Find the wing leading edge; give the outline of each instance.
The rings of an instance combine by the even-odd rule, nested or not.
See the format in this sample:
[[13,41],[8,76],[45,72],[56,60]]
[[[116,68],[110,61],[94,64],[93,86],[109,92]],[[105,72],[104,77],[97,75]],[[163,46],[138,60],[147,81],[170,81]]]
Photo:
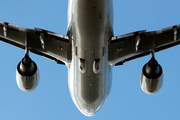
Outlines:
[[69,62],[71,59],[71,46],[69,40],[70,39],[66,36],[54,33],[46,30],[35,28],[34,30],[32,29],[28,29],[19,27],[19,26],[8,23],[1,21],[0,22],[0,40],[20,48],[25,49],[26,45],[30,51],[34,53],[45,57],[53,60],[60,64],[64,64],[69,63]]
[[178,26],[174,26],[162,29],[163,30],[156,31],[146,32],[146,30],[140,31],[135,32],[119,36],[114,37],[113,36],[109,45],[109,53],[108,59],[110,64],[113,65],[121,65],[126,62],[137,58],[145,56],[149,54],[153,51],[157,52],[177,45],[180,44],[180,25],[176,25]]

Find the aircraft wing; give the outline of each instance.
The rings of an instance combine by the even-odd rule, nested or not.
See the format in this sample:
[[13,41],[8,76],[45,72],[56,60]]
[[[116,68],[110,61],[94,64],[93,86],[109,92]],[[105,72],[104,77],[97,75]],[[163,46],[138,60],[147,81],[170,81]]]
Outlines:
[[46,30],[35,28],[34,30],[32,29],[28,29],[19,27],[19,26],[8,23],[1,21],[0,22],[0,40],[20,48],[25,49],[26,46],[32,52],[39,55],[46,57],[55,61],[60,64],[63,64],[68,63],[69,60],[71,60],[71,46],[69,43],[69,38],[66,36],[54,33]]
[[140,31],[135,32],[119,36],[113,37],[112,38],[110,45],[109,43],[108,59],[110,64],[113,65],[121,65],[126,62],[137,58],[145,56],[151,53],[152,51],[157,52],[168,48],[176,45],[180,44],[180,25],[176,25],[178,26],[174,26],[162,29],[163,30],[156,31],[146,32],[146,30]]

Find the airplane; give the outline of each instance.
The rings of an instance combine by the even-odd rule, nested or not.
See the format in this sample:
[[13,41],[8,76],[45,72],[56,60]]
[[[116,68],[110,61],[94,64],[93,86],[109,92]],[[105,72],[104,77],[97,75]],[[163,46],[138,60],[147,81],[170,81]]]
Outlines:
[[69,10],[68,15],[69,19],[68,26],[67,35],[61,35],[43,29],[35,28],[35,30],[23,28],[3,21],[0,22],[0,40],[26,50],[25,56],[17,67],[16,78],[19,88],[24,91],[29,92],[33,90],[37,87],[39,80],[38,69],[35,63],[29,56],[29,51],[53,60],[60,64],[66,65],[68,69],[68,81],[70,93],[73,101],[79,110],[86,116],[93,116],[103,107],[108,97],[111,88],[112,76],[112,68],[134,59],[152,54],[152,58],[143,68],[141,80],[141,87],[144,92],[150,94],[154,94],[158,92],[162,86],[163,80],[162,68],[155,59],[155,52],[157,52],[179,44],[179,25],[163,29],[159,31],[153,31],[149,32],[143,31],[139,31],[119,36],[114,36],[112,27],[113,21],[112,0],[107,0],[103,1],[97,0],[93,1],[87,0],[69,0]]

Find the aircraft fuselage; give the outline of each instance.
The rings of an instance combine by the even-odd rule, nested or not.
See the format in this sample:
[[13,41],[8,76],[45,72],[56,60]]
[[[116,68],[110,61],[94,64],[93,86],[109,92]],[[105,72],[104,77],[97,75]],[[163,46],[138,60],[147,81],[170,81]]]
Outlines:
[[109,94],[111,87],[112,80],[111,71],[111,67],[108,62],[108,42],[110,38],[109,36],[113,35],[112,28],[113,17],[112,8],[112,0],[69,0],[68,19],[69,19],[68,28],[71,32],[72,44],[72,60],[69,66],[68,65],[69,70],[68,72],[69,76],[68,81],[70,93],[73,101],[77,107],[84,115],[89,116],[95,115],[102,107],[105,103]]

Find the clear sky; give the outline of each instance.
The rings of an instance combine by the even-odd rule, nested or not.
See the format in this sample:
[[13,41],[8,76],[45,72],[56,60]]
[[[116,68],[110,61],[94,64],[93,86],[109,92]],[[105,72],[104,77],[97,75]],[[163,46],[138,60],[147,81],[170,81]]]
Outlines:
[[[72,120],[77,119],[90,120],[101,120],[99,119],[108,120],[150,120],[154,119],[161,120],[176,120],[180,119],[180,75],[180,45],[163,51],[156,54],[157,61],[162,65],[164,72],[164,82],[161,91],[154,95],[148,95],[143,92],[140,87],[140,76],[143,65],[150,59],[150,55],[145,57],[134,60],[124,64],[123,66],[113,67],[113,82],[111,92],[105,105],[98,114],[93,117],[87,117],[80,113],[72,101],[69,93],[68,86],[67,70],[66,66],[56,64],[54,61],[32,54],[30,54],[31,58],[37,63],[40,74],[40,81],[37,89],[30,93],[22,92],[17,86],[15,76],[17,65],[24,55],[25,51],[2,42],[0,42],[0,112],[0,120]],[[180,0],[113,0],[114,4],[114,36],[145,29],[148,31],[157,30],[178,24],[180,24]],[[67,23],[67,12],[68,0],[2,0],[0,10],[0,20],[12,23],[20,26],[21,27],[29,28],[33,29],[35,27],[46,29],[61,34],[66,35]]]

